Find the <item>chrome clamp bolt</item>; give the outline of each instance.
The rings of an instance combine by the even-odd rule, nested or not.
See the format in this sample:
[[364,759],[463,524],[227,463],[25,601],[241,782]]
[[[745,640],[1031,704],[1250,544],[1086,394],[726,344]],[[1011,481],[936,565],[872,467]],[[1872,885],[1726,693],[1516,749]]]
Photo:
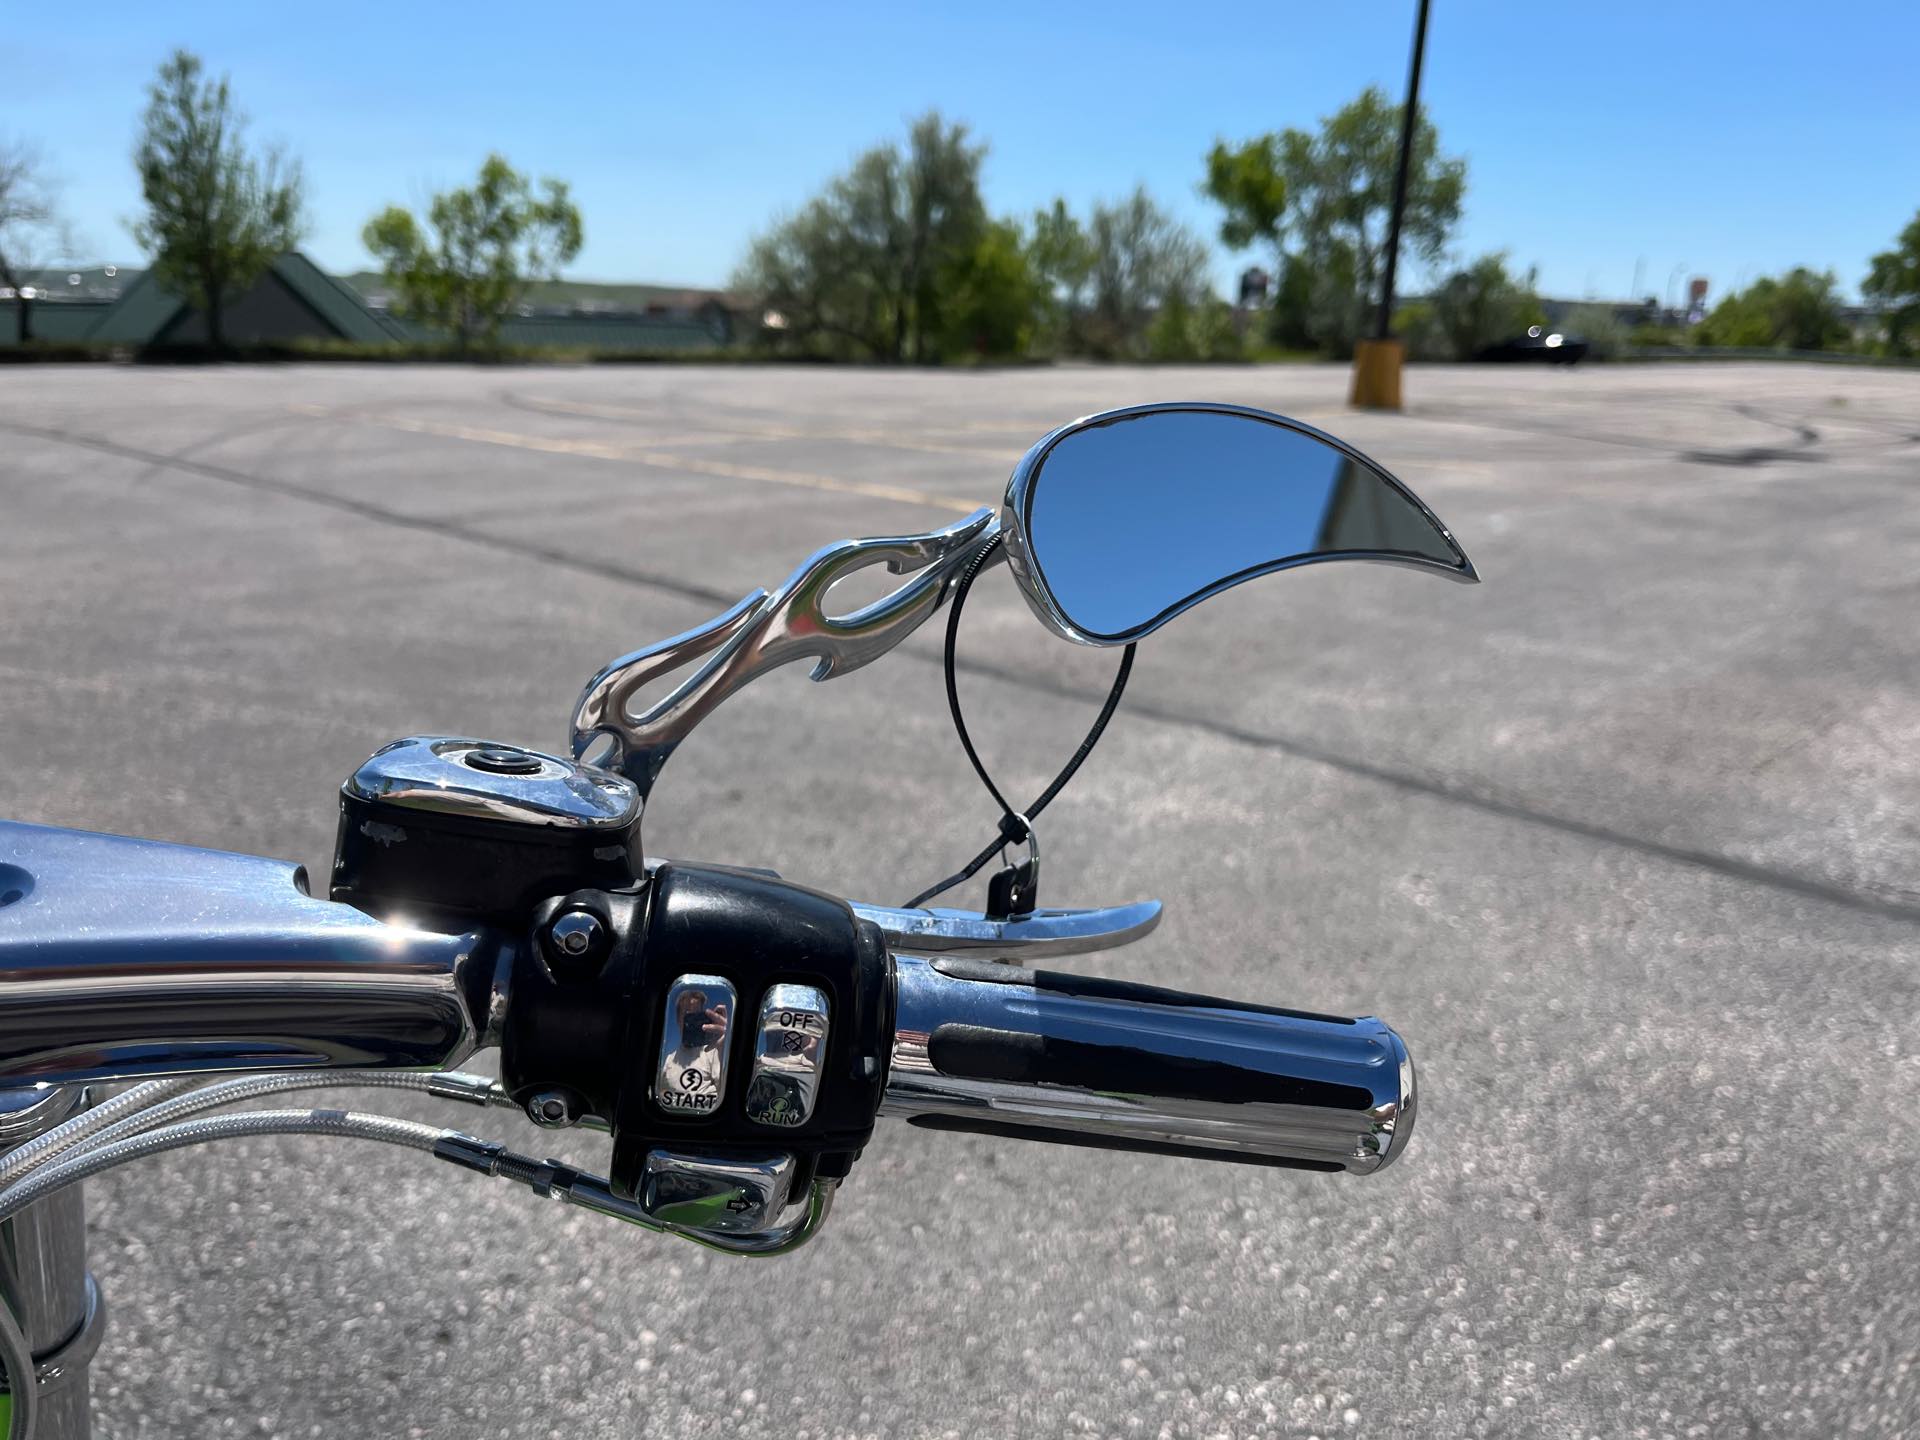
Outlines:
[[560,1090],[543,1090],[528,1097],[525,1107],[529,1119],[534,1123],[545,1128],[569,1128],[578,1123],[579,1115],[572,1098]]
[[608,929],[595,914],[585,909],[570,909],[555,917],[546,928],[545,937],[549,966],[556,978],[562,981],[578,977],[585,978],[597,973],[606,956],[609,945]]

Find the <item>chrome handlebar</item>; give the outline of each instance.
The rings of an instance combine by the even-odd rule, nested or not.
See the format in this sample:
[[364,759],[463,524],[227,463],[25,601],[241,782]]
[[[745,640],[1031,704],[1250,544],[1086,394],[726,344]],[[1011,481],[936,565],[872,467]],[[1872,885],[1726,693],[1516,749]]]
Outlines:
[[882,1112],[924,1127],[1306,1169],[1371,1174],[1396,1160],[1407,1146],[1415,1115],[1414,1070],[1404,1042],[1384,1023],[1248,1005],[1153,987],[967,959],[896,958],[896,1030]]
[[[511,1011],[516,943],[484,928],[460,935],[415,928],[307,895],[301,871],[281,861],[0,821],[0,1087],[218,1072],[443,1069],[500,1040]],[[1405,1149],[1414,1114],[1413,1072],[1403,1043],[1380,1022],[1271,1010],[1167,990],[1027,969],[983,957],[1032,958],[1121,943],[1153,928],[1159,907],[1150,902],[1106,911],[1046,912],[1002,922],[950,912],[852,908],[887,936],[894,985],[893,1026],[873,1037],[888,1058],[879,1111],[923,1127],[1327,1171],[1375,1172]],[[654,1144],[623,1183],[448,1130],[432,1146],[437,1157],[591,1210],[740,1255],[774,1255],[804,1243],[826,1219],[837,1179],[808,1168],[770,1133],[764,1152],[705,1145],[690,1131],[684,1145]],[[580,1116],[538,1092],[529,1099],[472,1076],[433,1092],[485,1104],[520,1104],[538,1124],[575,1124]]]
[[[306,895],[296,867],[261,858],[0,821],[0,1085],[51,1084],[163,1074],[361,1067],[445,1068],[499,1039],[506,941],[483,930],[459,936],[409,928]],[[1060,954],[1137,939],[1159,919],[1150,903],[1105,911],[1049,912],[1002,923],[950,912],[853,908],[884,931],[894,955],[895,1019],[882,1113],[933,1128],[1362,1174],[1382,1169],[1405,1149],[1415,1113],[1413,1069],[1403,1042],[1382,1023],[1274,1009],[990,961]],[[785,1189],[768,1187],[773,1212],[785,1204]]]
[[443,933],[387,922],[307,893],[305,870],[282,860],[0,820],[0,1086],[203,1073],[332,1068],[450,1068],[487,1042],[502,939],[491,932]]

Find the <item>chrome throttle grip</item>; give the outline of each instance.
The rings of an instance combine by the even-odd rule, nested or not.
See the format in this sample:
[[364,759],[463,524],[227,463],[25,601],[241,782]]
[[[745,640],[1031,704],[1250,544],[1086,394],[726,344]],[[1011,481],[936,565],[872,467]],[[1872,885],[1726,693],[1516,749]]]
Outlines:
[[896,1030],[882,1112],[919,1126],[1315,1170],[1369,1174],[1386,1167],[1406,1148],[1415,1116],[1414,1070],[1404,1042],[1382,1022],[1260,1007],[1164,989],[965,959],[898,956]]

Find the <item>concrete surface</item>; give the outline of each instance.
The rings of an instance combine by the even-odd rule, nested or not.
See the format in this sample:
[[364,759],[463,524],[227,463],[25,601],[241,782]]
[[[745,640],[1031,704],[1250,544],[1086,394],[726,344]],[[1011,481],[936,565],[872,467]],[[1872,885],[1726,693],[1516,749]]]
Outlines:
[[[1775,366],[1412,370],[1406,416],[1344,412],[1344,369],[1071,369],[947,375],[823,369],[8,368],[0,388],[0,814],[325,862],[337,782],[386,738],[441,728],[557,747],[578,686],[607,657],[694,623],[838,536],[922,529],[997,496],[1012,459],[1058,420],[1142,398],[1229,398],[1303,415],[1380,456],[1452,524],[1488,580],[1473,590],[1378,566],[1321,566],[1233,591],[1146,644],[1122,718],[1044,826],[1050,903],[1165,897],[1170,916],[1153,940],[1086,968],[1323,1010],[1379,1012],[1404,1032],[1421,1066],[1425,1110],[1409,1158],[1376,1180],[1312,1177],[884,1129],[816,1245],[779,1264],[740,1264],[540,1206],[503,1186],[369,1147],[257,1142],[120,1174],[92,1186],[97,1262],[115,1313],[95,1386],[103,1435],[990,1436],[1898,1435],[1919,1429],[1920,1020],[1920,374]],[[881,665],[818,687],[784,673],[727,705],[668,768],[648,820],[653,852],[757,863],[858,896],[897,900],[971,852],[992,817],[946,727],[934,626]],[[997,571],[969,609],[967,695],[984,751],[1015,790],[1037,789],[1084,728],[1114,658],[1047,638]],[[557,1141],[498,1116],[492,1132],[544,1151]],[[579,1135],[562,1152],[597,1164],[601,1144]]]

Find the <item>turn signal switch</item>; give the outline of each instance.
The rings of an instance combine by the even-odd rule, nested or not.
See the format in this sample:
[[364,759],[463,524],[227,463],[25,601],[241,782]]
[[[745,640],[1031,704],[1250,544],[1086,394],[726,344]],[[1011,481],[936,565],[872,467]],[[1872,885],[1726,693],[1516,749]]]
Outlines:
[[541,1160],[468,1135],[449,1132],[433,1144],[436,1157],[476,1172],[521,1184],[536,1194],[658,1232],[673,1234],[736,1255],[775,1255],[795,1249],[814,1235],[828,1216],[837,1181],[814,1179],[803,1194],[797,1191],[795,1157],[783,1154],[747,1160],[651,1152],[643,1171],[640,1201],[617,1194],[606,1179],[554,1159]]
[[757,1234],[771,1230],[787,1208],[796,1171],[795,1156],[785,1153],[754,1157],[712,1157],[655,1149],[647,1153],[636,1197],[639,1208],[653,1219],[680,1229],[719,1234]]

